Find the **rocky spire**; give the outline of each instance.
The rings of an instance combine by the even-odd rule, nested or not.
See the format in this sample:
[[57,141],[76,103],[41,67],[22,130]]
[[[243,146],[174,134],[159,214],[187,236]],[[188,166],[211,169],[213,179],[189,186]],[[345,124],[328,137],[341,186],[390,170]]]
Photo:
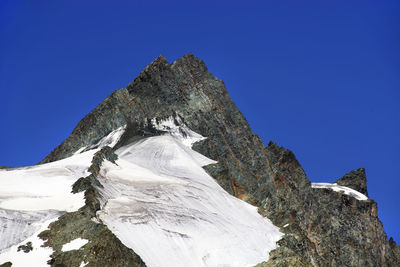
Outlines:
[[335,182],[339,185],[345,186],[353,189],[367,196],[368,196],[366,178],[365,169],[363,168],[359,168],[359,169],[351,171]]

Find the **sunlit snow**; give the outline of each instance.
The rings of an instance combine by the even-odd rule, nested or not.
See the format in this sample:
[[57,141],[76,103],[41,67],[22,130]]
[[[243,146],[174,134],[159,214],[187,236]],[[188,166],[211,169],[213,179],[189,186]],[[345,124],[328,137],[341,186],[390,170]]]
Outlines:
[[312,188],[328,188],[336,192],[339,192],[353,197],[357,199],[358,200],[368,200],[368,197],[361,193],[355,190],[345,186],[341,186],[335,183],[331,184],[332,183],[312,183]]
[[151,122],[157,130],[164,131],[168,132],[168,135],[172,136],[178,140],[183,144],[191,148],[194,143],[206,138],[197,133],[191,130],[184,124],[179,116],[174,117],[170,117],[160,121],[155,120],[157,119],[152,119]]
[[83,192],[76,194],[71,193],[73,183],[81,177],[88,175],[87,169],[90,165],[94,151],[89,151],[84,153],[62,160],[46,164],[7,170],[0,170],[0,251],[22,241],[32,235],[40,226],[43,221],[58,217],[63,212],[75,211],[85,204]]
[[105,146],[114,147],[118,142],[125,131],[126,129],[126,125],[124,125],[115,130],[111,132],[110,133],[95,144],[79,148],[77,151],[75,151],[74,155],[79,154],[83,152],[89,151],[94,149],[99,150]]
[[[119,157],[115,164],[106,161],[102,166],[100,181],[104,186],[102,193],[103,208],[97,215],[123,243],[135,251],[149,267],[166,266],[249,266],[268,260],[269,252],[276,247],[276,243],[282,236],[278,228],[267,219],[259,215],[256,208],[228,194],[201,167],[214,162],[191,149],[189,145],[204,138],[186,128],[163,136],[151,137],[121,148],[116,152]],[[170,120],[169,129],[174,128],[174,123]]]
[[[104,138],[97,145],[97,149],[75,154],[69,158],[45,164],[11,169],[0,169],[0,253],[2,253],[8,248],[23,241],[37,232],[45,221],[58,217],[64,212],[76,211],[85,204],[84,197],[84,193],[72,194],[72,186],[76,180],[90,174],[87,170],[91,163],[94,153],[107,144],[115,144],[118,140],[126,127],[121,127]],[[14,262],[12,266],[16,266]]]
[[86,239],[76,238],[68,243],[63,245],[61,250],[64,252],[74,250],[80,249],[80,248],[88,243],[88,240]]
[[[178,117],[151,121],[155,128],[165,132],[163,136],[150,137],[120,148],[116,152],[119,157],[115,164],[105,161],[102,166],[99,179],[105,188],[100,188],[102,208],[93,221],[105,223],[122,242],[139,254],[149,267],[180,266],[252,266],[268,259],[270,251],[277,247],[276,243],[282,236],[278,228],[267,219],[259,215],[256,208],[228,194],[201,167],[216,162],[190,149],[192,144],[205,138],[190,130]],[[83,193],[71,194],[72,185],[76,180],[89,174],[87,170],[95,152],[107,145],[114,146],[126,129],[125,125],[114,131],[94,145],[80,148],[71,157],[47,164],[0,171],[0,235],[3,247],[0,246],[0,263],[12,261],[13,267],[38,266],[45,266],[53,250],[39,246],[44,243],[36,236],[63,212],[74,211],[84,205]],[[67,251],[80,248],[89,241],[79,238],[63,245],[62,250]],[[17,252],[17,247],[29,241],[33,243],[34,250],[28,253]],[[85,266],[87,262],[82,262],[80,266]]]

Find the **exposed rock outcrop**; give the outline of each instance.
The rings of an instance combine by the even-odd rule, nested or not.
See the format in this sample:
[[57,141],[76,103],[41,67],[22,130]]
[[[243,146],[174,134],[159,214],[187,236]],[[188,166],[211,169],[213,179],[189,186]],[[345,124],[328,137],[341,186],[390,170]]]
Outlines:
[[367,184],[365,170],[364,168],[359,168],[359,169],[351,171],[335,182],[339,185],[345,186],[353,189],[367,196],[368,196],[367,188]]

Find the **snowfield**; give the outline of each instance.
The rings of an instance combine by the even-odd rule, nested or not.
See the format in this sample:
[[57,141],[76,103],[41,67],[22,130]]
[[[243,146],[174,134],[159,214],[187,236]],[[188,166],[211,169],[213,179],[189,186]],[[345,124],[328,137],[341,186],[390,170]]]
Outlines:
[[0,170],[0,253],[7,248],[20,242],[27,238],[36,232],[47,220],[58,217],[63,213],[77,210],[85,204],[83,192],[76,194],[71,193],[73,183],[81,177],[89,174],[87,170],[91,163],[94,151],[88,151],[62,160],[46,164],[29,167],[25,167],[8,170]]
[[[20,252],[16,253],[18,245],[24,244],[32,239],[35,240],[35,244],[39,244],[37,234],[46,229],[50,220],[54,220],[64,213],[69,212],[76,211],[85,204],[84,193],[72,194],[72,186],[76,180],[90,174],[87,170],[91,164],[94,153],[106,145],[113,144],[114,146],[126,128],[122,127],[114,131],[104,138],[97,144],[95,149],[80,153],[76,153],[72,156],[68,158],[54,162],[34,166],[0,170],[0,264],[9,261],[13,261],[13,267],[40,266],[48,266],[46,263],[49,258],[43,261],[42,265],[36,264],[37,262],[32,260],[33,251],[28,253]],[[52,249],[42,250],[34,247],[34,251],[38,251],[39,258],[43,258],[43,251],[46,251],[48,255],[52,254],[47,252]],[[25,263],[23,259],[27,260]]]
[[[29,266],[36,267],[48,267],[47,261],[50,260],[50,256],[54,251],[50,248],[46,247],[42,247],[44,241],[39,238],[38,234],[47,229],[49,224],[57,219],[57,217],[50,220],[43,222],[37,223],[38,229],[31,236],[22,242],[16,244],[5,250],[0,253],[0,265],[8,261],[12,262],[12,267],[25,267]],[[22,250],[18,251],[18,246],[27,244],[25,243],[30,242],[32,243],[33,250],[28,253],[23,252]]]
[[[187,128],[178,117],[160,121],[150,121],[156,129],[164,131],[164,135],[146,138],[139,141],[122,147],[116,151],[119,158],[115,164],[108,161],[103,162],[98,179],[104,187],[100,189],[102,207],[94,221],[106,224],[113,233],[128,247],[133,249],[149,267],[225,266],[236,267],[252,266],[258,263],[268,260],[269,252],[277,246],[276,242],[282,237],[282,232],[267,219],[258,214],[257,208],[228,194],[206,173],[202,167],[216,162],[190,149],[192,144],[205,138]],[[13,261],[13,267],[38,266],[46,266],[53,249],[39,247],[44,243],[36,236],[64,212],[75,211],[84,205],[83,193],[75,194],[71,193],[73,183],[79,178],[89,175],[87,171],[94,153],[106,145],[115,146],[126,128],[122,126],[104,138],[96,145],[82,148],[70,157],[59,161],[36,166],[0,171],[0,264],[9,261]],[[78,238],[63,246],[63,251],[82,248],[88,240]],[[29,241],[33,243],[34,250],[28,253],[18,252],[16,247]],[[88,264],[82,261],[81,267]]]
[[148,138],[121,148],[116,151],[119,157],[115,164],[108,162],[103,163],[99,180],[105,188],[101,189],[103,206],[97,217],[128,247],[133,249],[149,267],[182,266],[252,266],[268,259],[270,251],[276,247],[276,243],[282,236],[278,228],[267,219],[258,214],[257,208],[228,194],[201,167],[215,162],[192,150],[191,144],[204,138],[186,128],[175,126],[169,119],[156,127],[174,133]]

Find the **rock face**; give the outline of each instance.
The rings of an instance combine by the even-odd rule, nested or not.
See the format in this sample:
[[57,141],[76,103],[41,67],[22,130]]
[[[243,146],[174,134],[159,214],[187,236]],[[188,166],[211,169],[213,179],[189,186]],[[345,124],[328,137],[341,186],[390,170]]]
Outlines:
[[[259,212],[267,217],[285,233],[277,249],[271,252],[269,261],[258,266],[400,266],[400,249],[393,240],[389,242],[377,215],[377,204],[372,200],[361,201],[347,195],[327,189],[312,188],[309,180],[293,153],[270,141],[266,148],[259,137],[252,132],[246,120],[229,97],[223,82],[211,74],[202,60],[188,54],[170,64],[162,55],[143,70],[136,79],[125,88],[115,91],[81,121],[66,140],[47,156],[41,163],[51,162],[70,156],[80,148],[94,145],[107,134],[126,124],[129,134],[123,137],[120,142],[127,144],[148,135],[157,135],[156,130],[147,128],[145,121],[154,118],[162,119],[171,116],[179,116],[189,128],[208,138],[195,144],[194,149],[219,163],[204,167],[226,191],[233,195],[259,207]],[[42,236],[56,251],[51,262],[52,266],[74,266],[73,257],[60,252],[57,239],[73,239],[69,231],[78,227],[85,238],[93,241],[98,247],[88,248],[78,253],[87,253],[89,259],[94,259],[86,266],[143,266],[144,264],[136,254],[125,247],[103,225],[94,223],[90,219],[99,207],[96,201],[96,191],[93,186],[96,182],[96,166],[100,163],[94,159],[90,177],[82,178],[75,186],[74,190],[79,191],[86,190],[87,206],[78,212],[64,215]],[[365,169],[358,169],[347,174],[336,182],[367,195]],[[120,261],[120,264],[111,263],[105,256],[99,259],[94,256],[106,251],[106,256]],[[103,158],[112,158],[112,150],[103,150]],[[100,236],[107,236],[107,250],[100,240]]]
[[339,185],[346,186],[355,190],[367,196],[368,196],[365,170],[364,168],[360,168],[352,171],[342,177],[335,182]]

